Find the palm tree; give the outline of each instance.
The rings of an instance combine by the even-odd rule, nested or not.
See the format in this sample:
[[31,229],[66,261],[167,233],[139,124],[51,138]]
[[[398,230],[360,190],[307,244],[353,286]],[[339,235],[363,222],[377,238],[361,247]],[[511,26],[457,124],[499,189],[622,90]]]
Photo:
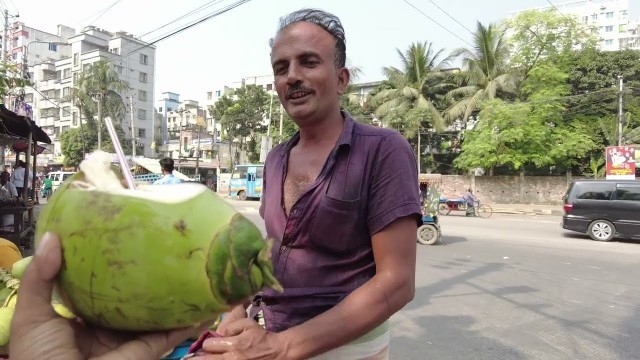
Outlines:
[[505,36],[505,32],[493,24],[486,27],[479,22],[474,37],[474,47],[470,49],[463,48],[455,50],[451,55],[456,58],[462,56],[463,68],[460,87],[448,92],[446,98],[454,104],[445,111],[445,119],[451,122],[461,118],[466,128],[466,122],[473,112],[479,110],[483,101],[495,98],[501,94],[515,93],[515,78],[508,72],[509,47]]
[[83,113],[87,119],[94,117],[93,116],[93,110],[95,106],[90,94],[91,90],[89,86],[88,74],[81,70],[76,77],[76,86],[71,88],[69,94],[60,99],[64,102],[70,102],[79,109],[79,119],[80,134],[82,143],[83,155],[83,159],[86,152],[86,148],[87,144],[83,127]]
[[411,116],[415,121],[403,124],[405,131],[405,136],[412,137],[419,131],[422,120],[427,117],[436,130],[442,130],[444,126],[444,121],[436,105],[439,101],[439,97],[450,84],[444,81],[445,77],[442,71],[449,64],[450,56],[441,59],[445,49],[435,50],[432,43],[421,43],[417,42],[411,44],[404,53],[397,49],[402,64],[401,69],[394,67],[384,67],[383,72],[393,88],[382,90],[373,97],[372,101],[376,108],[375,115],[382,120],[394,118],[406,119],[405,115],[411,111],[422,113],[424,116]]
[[91,64],[88,70],[88,87],[91,91],[91,95],[95,95],[98,103],[98,116],[97,120],[98,136],[98,149],[102,150],[102,127],[103,113],[102,109],[105,109],[108,115],[115,120],[122,120],[126,113],[125,105],[122,97],[120,93],[130,89],[129,84],[125,81],[121,80],[110,62],[106,60],[101,60]]

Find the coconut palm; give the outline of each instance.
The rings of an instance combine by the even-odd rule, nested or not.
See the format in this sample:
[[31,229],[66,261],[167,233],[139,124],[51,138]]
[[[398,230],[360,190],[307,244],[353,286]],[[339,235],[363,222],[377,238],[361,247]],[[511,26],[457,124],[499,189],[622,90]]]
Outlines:
[[452,54],[455,58],[462,56],[463,70],[459,87],[448,92],[447,99],[452,102],[451,107],[446,110],[444,116],[446,120],[451,121],[461,119],[465,125],[468,119],[474,111],[479,110],[483,101],[493,99],[500,95],[515,92],[515,79],[508,71],[509,48],[504,31],[493,24],[486,26],[479,22],[473,40],[474,46],[470,49],[463,48],[455,50]]
[[[444,121],[437,107],[439,97],[450,84],[444,81],[445,75],[442,71],[449,63],[450,57],[443,57],[444,49],[435,50],[432,43],[424,42],[417,42],[410,45],[404,53],[397,49],[401,62],[401,68],[391,67],[384,67],[383,72],[392,88],[379,91],[373,98],[372,102],[376,108],[375,115],[380,119],[388,123],[391,118],[400,119],[414,118],[414,122],[402,124],[405,130],[405,136],[412,137],[419,130],[422,120],[429,120],[435,129],[440,130],[444,129]],[[405,118],[402,114],[406,114],[413,111],[420,113],[426,116],[414,116]]]
[[122,96],[119,94],[130,89],[129,84],[125,81],[121,80],[110,62],[106,60],[101,60],[92,64],[88,69],[88,78],[89,82],[87,86],[90,90],[92,95],[98,99],[98,116],[97,120],[98,136],[98,149],[102,149],[102,143],[101,139],[102,133],[102,122],[105,111],[114,121],[121,121],[124,117],[126,113],[126,108]]
[[76,81],[76,86],[71,88],[69,94],[60,99],[64,102],[70,102],[79,109],[79,119],[80,134],[82,143],[83,155],[83,159],[86,152],[87,142],[86,134],[83,127],[83,115],[88,119],[92,119],[94,112],[95,104],[91,97],[91,90],[89,87],[89,82],[87,74],[83,70],[77,74]]

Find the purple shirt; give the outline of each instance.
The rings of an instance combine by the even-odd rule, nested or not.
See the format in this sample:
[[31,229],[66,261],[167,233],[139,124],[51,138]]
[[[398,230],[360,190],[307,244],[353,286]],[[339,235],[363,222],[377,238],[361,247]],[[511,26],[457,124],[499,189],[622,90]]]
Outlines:
[[299,141],[299,134],[294,135],[291,140],[276,147],[269,154],[265,162],[262,202],[260,212],[265,222],[268,237],[274,240],[272,258],[275,275],[284,288],[283,294],[269,289],[264,291],[261,304],[267,329],[276,332],[282,331],[306,321],[329,309],[374,276],[375,268],[371,237],[396,219],[412,215],[421,225],[421,214],[416,160],[411,147],[405,138],[396,131],[357,123],[346,114],[342,132],[318,178],[292,207],[288,218],[284,210],[283,191],[290,149]]

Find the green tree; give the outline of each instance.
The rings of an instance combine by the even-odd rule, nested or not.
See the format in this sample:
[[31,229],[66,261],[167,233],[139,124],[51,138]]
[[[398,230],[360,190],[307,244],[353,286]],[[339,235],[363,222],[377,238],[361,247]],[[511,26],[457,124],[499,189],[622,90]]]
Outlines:
[[455,57],[462,57],[463,71],[459,76],[460,82],[458,87],[447,93],[447,98],[452,104],[444,113],[445,119],[449,121],[462,120],[465,125],[474,111],[480,110],[483,102],[497,98],[504,98],[516,93],[516,79],[509,71],[508,61],[510,54],[510,48],[506,40],[504,30],[493,24],[486,26],[479,22],[473,39],[473,48],[469,49],[463,48],[456,50],[451,54]]
[[61,134],[60,139],[61,145],[61,149],[64,156],[64,165],[72,167],[78,167],[80,163],[84,158],[84,152],[81,129],[77,128],[73,128]]
[[33,84],[28,80],[19,75],[20,73],[16,65],[8,63],[0,63],[0,97],[3,101],[5,99],[3,98],[13,92],[11,91],[16,88],[22,88]]
[[508,40],[514,53],[511,58],[511,65],[520,75],[523,80],[527,78],[529,71],[535,67],[540,61],[550,61],[564,69],[568,64],[571,57],[577,48],[588,49],[595,49],[598,40],[595,34],[575,17],[570,17],[553,9],[544,11],[534,10],[524,11],[517,16],[505,21],[505,26],[513,33]]
[[466,170],[481,168],[492,174],[497,167],[505,167],[512,171],[524,171],[526,166],[537,168],[552,165],[569,167],[585,156],[597,146],[593,137],[586,127],[574,122],[567,123],[563,118],[566,99],[569,89],[566,83],[567,75],[558,68],[547,64],[540,64],[530,70],[530,75],[523,85],[522,91],[527,101],[508,103],[497,98],[486,102],[479,115],[480,120],[473,131],[466,132],[461,155],[453,162],[456,167]]
[[429,123],[431,127],[441,130],[444,128],[444,122],[437,105],[440,96],[448,84],[443,83],[444,76],[441,70],[448,65],[450,57],[443,57],[444,49],[434,50],[432,43],[424,43],[412,43],[404,53],[397,49],[401,62],[401,69],[394,67],[384,67],[383,71],[391,88],[381,90],[373,97],[372,102],[376,107],[375,115],[384,122],[388,122],[386,118],[390,117],[397,119],[397,113],[406,114],[410,112],[424,115],[424,117],[411,116],[414,121],[397,124],[402,127],[401,131],[409,138],[415,136],[423,126],[423,122]]

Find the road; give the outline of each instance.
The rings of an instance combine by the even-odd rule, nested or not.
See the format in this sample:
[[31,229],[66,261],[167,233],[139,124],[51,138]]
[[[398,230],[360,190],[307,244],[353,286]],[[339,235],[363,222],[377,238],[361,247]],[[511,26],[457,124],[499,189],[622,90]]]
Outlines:
[[[622,242],[602,243],[591,241],[587,237],[564,232],[559,226],[560,218],[553,216],[528,216],[496,215],[489,219],[469,218],[453,215],[442,217],[443,244],[432,246],[418,245],[418,255],[415,299],[392,318],[391,359],[599,359],[640,359],[640,342],[636,341],[640,331],[640,242]],[[229,200],[238,210],[264,229],[259,216],[257,202]]]

